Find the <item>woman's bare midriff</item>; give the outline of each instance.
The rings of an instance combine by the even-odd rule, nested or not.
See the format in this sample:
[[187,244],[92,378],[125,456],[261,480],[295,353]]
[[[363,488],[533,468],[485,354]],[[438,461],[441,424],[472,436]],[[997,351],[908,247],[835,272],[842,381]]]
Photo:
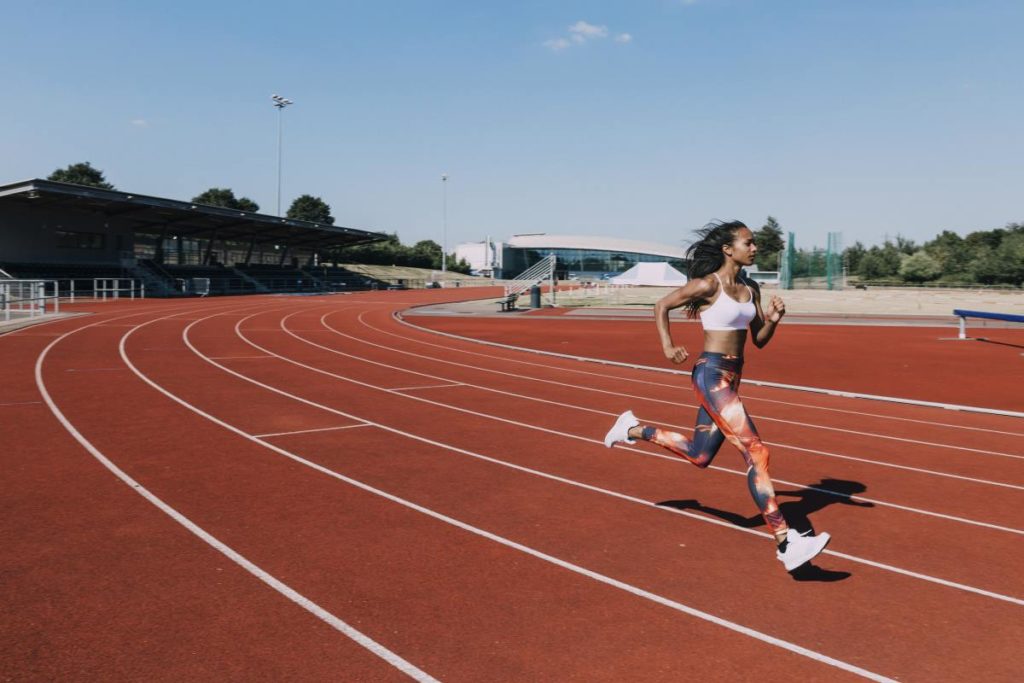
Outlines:
[[704,330],[704,340],[703,351],[708,352],[739,356],[742,357],[747,333],[747,329],[742,330]]

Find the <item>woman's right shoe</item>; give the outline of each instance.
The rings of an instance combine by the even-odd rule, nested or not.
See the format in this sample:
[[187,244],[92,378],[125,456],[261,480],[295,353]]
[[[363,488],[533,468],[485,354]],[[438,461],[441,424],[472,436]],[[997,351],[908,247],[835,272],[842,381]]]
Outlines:
[[611,448],[615,443],[624,442],[630,444],[634,444],[635,440],[631,439],[628,433],[631,428],[639,425],[639,421],[635,417],[631,411],[626,411],[617,418],[615,423],[607,433],[604,440],[606,447]]
[[802,534],[791,528],[787,530],[786,546],[785,551],[777,551],[777,558],[784,564],[786,571],[792,571],[821,553],[830,541],[830,535],[826,532],[813,536],[809,536],[810,531]]

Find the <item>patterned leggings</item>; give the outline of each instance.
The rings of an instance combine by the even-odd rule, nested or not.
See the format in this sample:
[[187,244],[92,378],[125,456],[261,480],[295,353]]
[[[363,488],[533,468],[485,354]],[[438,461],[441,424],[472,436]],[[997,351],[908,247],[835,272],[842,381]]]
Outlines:
[[746,411],[738,395],[743,358],[718,353],[704,352],[697,361],[692,373],[692,384],[700,404],[693,439],[689,439],[678,433],[647,426],[643,428],[643,439],[661,446],[701,468],[709,466],[723,443],[726,439],[739,450],[748,466],[747,476],[749,489],[768,526],[776,536],[784,534],[788,527],[778,507],[768,470],[769,450],[763,443],[752,420]]

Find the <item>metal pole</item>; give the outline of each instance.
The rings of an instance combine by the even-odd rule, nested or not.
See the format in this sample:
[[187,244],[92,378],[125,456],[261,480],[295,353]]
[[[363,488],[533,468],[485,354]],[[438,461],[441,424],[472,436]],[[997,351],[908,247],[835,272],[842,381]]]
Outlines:
[[281,217],[281,193],[282,155],[282,139],[283,117],[283,107],[278,107],[279,112],[278,143],[278,151],[277,158],[278,163],[277,184],[277,215]]
[[274,105],[279,111],[278,142],[278,172],[277,195],[277,215],[281,217],[281,191],[282,147],[283,109],[294,102],[275,93],[272,97]]
[[446,189],[448,175],[443,173],[441,177],[443,189],[443,234],[442,257],[442,273],[446,272],[447,242],[447,212]]

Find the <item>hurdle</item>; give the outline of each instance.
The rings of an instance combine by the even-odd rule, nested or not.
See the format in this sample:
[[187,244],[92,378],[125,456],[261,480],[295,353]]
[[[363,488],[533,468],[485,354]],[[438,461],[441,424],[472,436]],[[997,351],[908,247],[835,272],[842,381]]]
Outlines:
[[962,340],[969,339],[966,335],[966,320],[968,317],[1001,321],[1006,322],[1024,323],[1024,315],[1009,314],[1001,313],[954,309],[953,314],[959,317],[959,333],[957,339]]

